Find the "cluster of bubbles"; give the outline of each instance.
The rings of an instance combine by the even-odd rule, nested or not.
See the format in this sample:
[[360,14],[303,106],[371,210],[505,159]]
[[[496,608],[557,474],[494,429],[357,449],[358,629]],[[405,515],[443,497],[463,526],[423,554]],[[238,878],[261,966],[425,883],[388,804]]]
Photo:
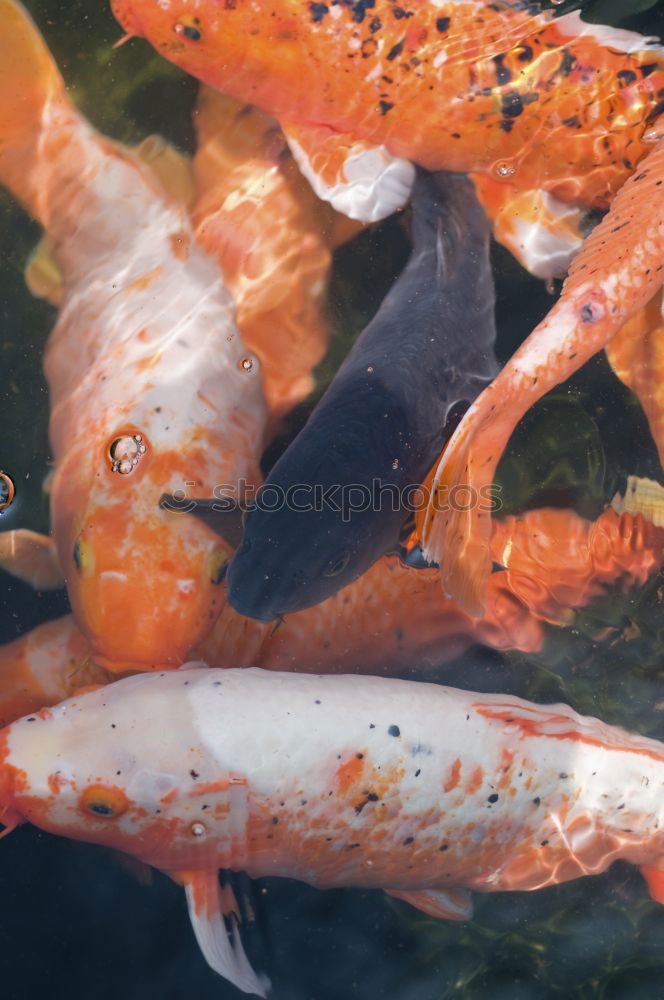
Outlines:
[[138,434],[126,435],[114,439],[109,448],[109,455],[112,471],[124,475],[131,473],[147,450],[146,446],[143,442],[143,435]]

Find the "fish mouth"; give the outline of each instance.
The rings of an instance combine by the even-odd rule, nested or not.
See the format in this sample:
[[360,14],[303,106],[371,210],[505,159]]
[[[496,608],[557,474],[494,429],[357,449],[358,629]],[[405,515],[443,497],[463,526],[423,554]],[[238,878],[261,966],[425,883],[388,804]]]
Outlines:
[[240,600],[229,590],[228,595],[228,602],[231,606],[239,615],[264,623],[270,623],[283,617],[282,613],[268,609],[257,607],[251,607],[245,604]]

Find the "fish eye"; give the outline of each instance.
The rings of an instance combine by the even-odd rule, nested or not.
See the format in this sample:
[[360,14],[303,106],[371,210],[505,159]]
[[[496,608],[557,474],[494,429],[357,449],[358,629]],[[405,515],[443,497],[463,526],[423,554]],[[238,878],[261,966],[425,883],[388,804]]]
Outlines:
[[220,549],[211,554],[208,566],[210,580],[215,586],[221,583],[224,579],[227,573],[229,562],[229,556],[226,550]]
[[81,806],[87,812],[101,818],[115,818],[125,812],[129,804],[128,800],[122,789],[116,787],[97,784],[87,787],[81,797]]
[[327,577],[333,577],[339,575],[347,566],[349,562],[351,554],[349,550],[346,550],[341,553],[330,560],[322,574]]
[[95,563],[93,550],[91,545],[80,535],[74,543],[72,551],[72,558],[75,566],[79,573],[85,574],[94,570]]

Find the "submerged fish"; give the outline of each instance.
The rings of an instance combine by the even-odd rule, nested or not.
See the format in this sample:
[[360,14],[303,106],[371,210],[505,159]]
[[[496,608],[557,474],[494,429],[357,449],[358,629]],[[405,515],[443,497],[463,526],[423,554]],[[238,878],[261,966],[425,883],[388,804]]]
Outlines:
[[[623,590],[642,584],[664,565],[664,532],[643,518],[643,510],[655,514],[662,505],[661,490],[653,495],[652,483],[631,480],[627,496],[613,501],[618,512],[628,506],[633,512],[619,515],[609,508],[593,523],[568,510],[542,509],[495,523],[491,554],[508,568],[491,575],[486,614],[478,621],[442,595],[437,571],[407,567],[395,556],[385,556],[356,581],[320,605],[289,616],[277,629],[237,614],[226,601],[211,631],[191,655],[209,662],[313,673],[388,673],[437,669],[477,642],[499,650],[540,651],[546,637],[545,623],[573,625],[575,611],[618,584]],[[91,651],[71,615],[38,627],[13,642],[0,647],[0,723],[4,725],[22,715],[52,705],[90,683],[102,683],[109,678],[91,662]]]
[[0,733],[0,819],[8,832],[25,820],[54,833],[115,848],[166,872],[185,887],[193,927],[208,964],[243,990],[264,995],[268,984],[249,967],[232,917],[230,933],[224,923],[217,869],[245,870],[251,877],[276,876],[295,878],[321,889],[337,887],[381,889],[436,918],[472,919],[472,892],[532,890],[603,872],[618,858],[640,866],[653,898],[664,901],[664,822],[660,792],[664,779],[664,744],[581,716],[565,705],[539,706],[508,695],[475,694],[434,685],[374,677],[329,677],[246,670],[187,670],[128,678],[14,723]]
[[215,256],[236,305],[238,325],[245,345],[260,361],[261,375],[272,425],[313,389],[312,371],[325,354],[332,329],[325,312],[332,247],[341,234],[330,206],[318,199],[299,172],[276,122],[266,114],[202,87],[195,116],[198,146],[194,160],[195,194],[192,215],[198,243]]
[[[492,562],[488,547],[491,534],[491,511],[477,503],[462,510],[447,500],[460,485],[480,496],[491,486],[498,462],[516,425],[528,409],[547,392],[568,377],[626,326],[636,338],[647,335],[648,305],[663,285],[664,223],[664,120],[654,128],[654,148],[635,175],[628,179],[609,212],[590,235],[575,258],[558,302],[466,413],[435,467],[429,506],[418,511],[418,526],[426,556],[440,564],[446,594],[459,600],[471,614],[480,615]],[[622,375],[628,383],[641,378],[635,371]],[[648,398],[648,382],[646,378],[643,401]],[[657,416],[649,405],[651,422]],[[654,328],[662,323],[658,316]]]
[[[469,180],[459,175],[420,173],[413,191],[412,253],[404,271],[353,348],[304,428],[267,476],[256,506],[247,512],[242,543],[228,570],[229,601],[238,612],[263,621],[322,602],[366,571],[382,554],[398,546],[400,528],[417,499],[415,492],[462,411],[496,373],[494,293],[489,257],[489,226]],[[192,511],[223,534],[227,516],[215,501],[198,502]]]
[[347,3],[310,3],[305,0],[226,4],[223,8],[214,0],[181,0],[166,4],[145,0],[110,0],[115,15],[129,34],[144,37],[164,56],[223,93],[254,104],[277,117],[299,161],[320,195],[330,197],[343,212],[368,219],[387,214],[405,202],[412,179],[411,160],[428,169],[484,173],[523,190],[545,190],[562,201],[604,208],[647,151],[642,135],[660,100],[664,68],[657,40],[626,31],[583,22],[576,11],[556,19],[519,0],[428,0],[424,3],[353,0]]
[[[238,334],[231,301],[214,262],[196,245],[184,206],[168,197],[142,159],[96,133],[71,104],[56,67],[33,22],[17,2],[0,0],[0,179],[42,225],[62,279],[62,306],[47,348],[44,365],[51,396],[50,437],[56,466],[51,488],[51,522],[58,558],[74,611],[97,659],[115,670],[177,665],[210,627],[221,605],[219,584],[229,552],[204,525],[159,509],[159,497],[189,484],[192,495],[208,495],[218,483],[259,482],[257,464],[266,416],[258,374],[243,369],[246,352]],[[45,554],[32,544],[25,549],[31,561]],[[52,573],[52,560],[45,559],[44,574]]]

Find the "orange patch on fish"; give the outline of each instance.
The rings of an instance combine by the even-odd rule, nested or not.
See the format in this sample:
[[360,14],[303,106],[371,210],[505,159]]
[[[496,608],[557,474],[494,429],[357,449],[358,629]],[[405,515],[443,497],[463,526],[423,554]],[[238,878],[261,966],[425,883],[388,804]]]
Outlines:
[[460,780],[461,762],[460,758],[456,758],[451,767],[450,773],[443,786],[443,791],[447,793],[452,790],[458,785]]

